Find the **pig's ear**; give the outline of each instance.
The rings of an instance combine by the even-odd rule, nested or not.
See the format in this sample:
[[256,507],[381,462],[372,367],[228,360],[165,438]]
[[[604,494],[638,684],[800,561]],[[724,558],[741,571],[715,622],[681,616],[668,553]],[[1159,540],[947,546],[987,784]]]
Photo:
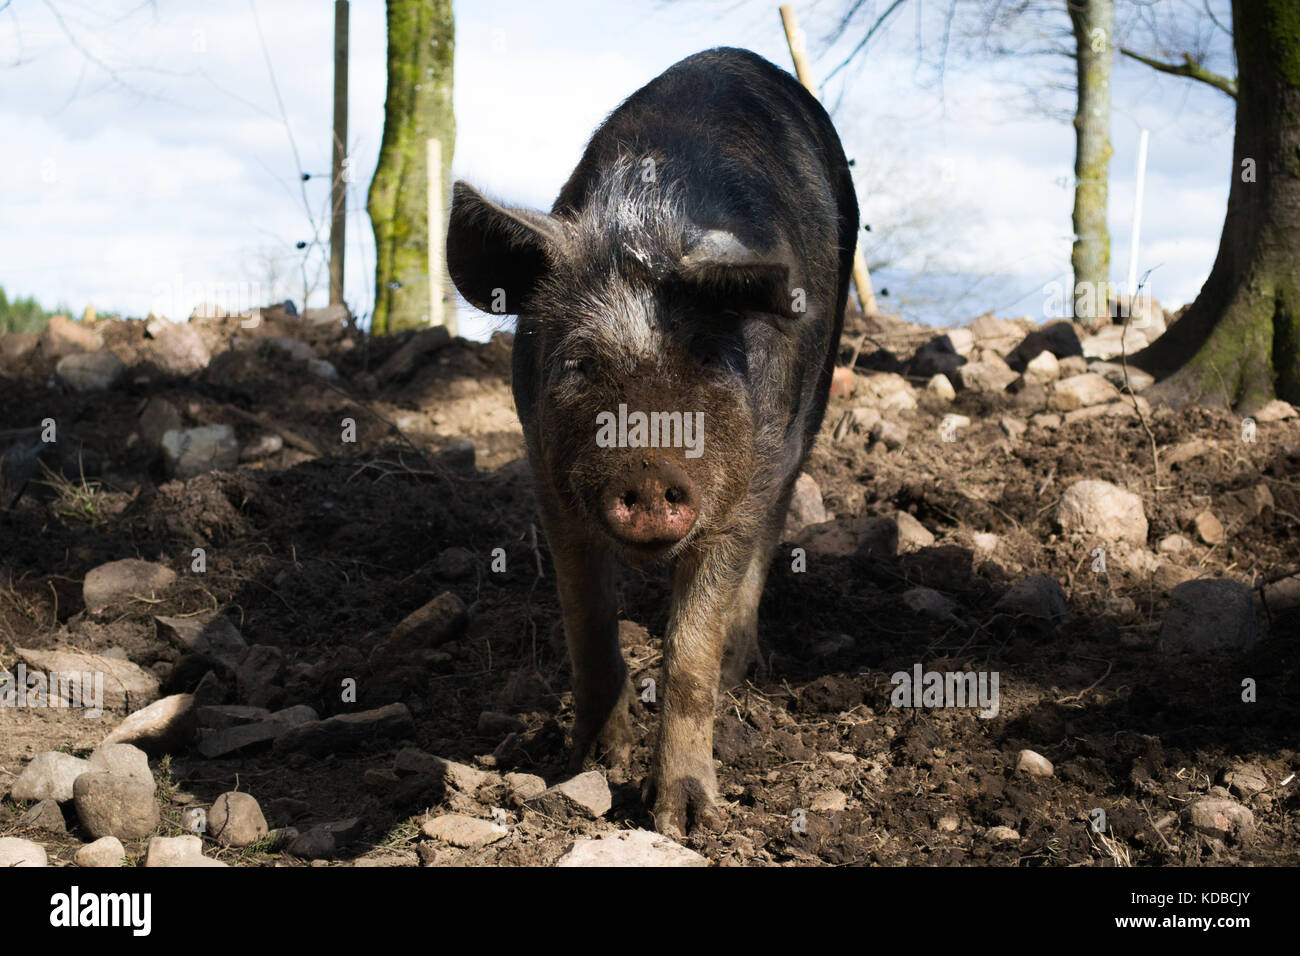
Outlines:
[[548,270],[562,240],[561,228],[550,217],[533,211],[506,208],[490,201],[462,180],[454,184],[447,243],[447,263],[451,277],[459,292],[473,305],[483,311],[496,314],[517,314]]
[[731,233],[715,230],[706,233],[681,260],[678,276],[686,286],[689,294],[713,307],[738,312],[755,312],[793,318],[791,291],[789,287],[789,267],[784,263],[761,255],[748,248]]

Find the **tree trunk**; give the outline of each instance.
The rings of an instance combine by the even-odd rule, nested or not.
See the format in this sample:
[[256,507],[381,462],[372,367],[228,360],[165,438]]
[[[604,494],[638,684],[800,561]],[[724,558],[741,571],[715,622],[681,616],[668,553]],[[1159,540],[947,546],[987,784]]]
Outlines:
[[1233,27],[1238,73],[1238,89],[1232,179],[1218,253],[1208,279],[1184,317],[1132,361],[1163,379],[1148,394],[1173,405],[1192,403],[1251,412],[1275,396],[1300,403],[1300,328],[1297,324],[1300,282],[1300,4],[1295,0],[1233,0]]
[[1076,44],[1077,102],[1074,123],[1076,132],[1075,199],[1072,216],[1074,236],[1071,259],[1074,279],[1073,313],[1076,320],[1093,329],[1109,319],[1109,282],[1110,244],[1107,224],[1108,168],[1112,150],[1110,140],[1110,82],[1115,0],[1066,0]]
[[[371,330],[381,335],[430,322],[427,139],[436,138],[442,143],[441,202],[446,206],[455,133],[453,106],[454,22],[451,0],[387,0],[387,84],[384,127],[378,163],[369,191],[367,207],[375,236],[376,252],[375,302]],[[431,237],[440,246],[446,236]],[[445,264],[445,255],[438,254],[436,260]]]

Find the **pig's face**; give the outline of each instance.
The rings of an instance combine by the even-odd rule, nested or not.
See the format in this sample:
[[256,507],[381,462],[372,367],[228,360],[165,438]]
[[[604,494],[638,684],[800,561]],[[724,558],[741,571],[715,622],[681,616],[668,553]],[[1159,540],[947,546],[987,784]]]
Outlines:
[[[612,192],[572,219],[501,208],[458,182],[448,238],[448,263],[458,290],[484,311],[524,314],[538,359],[537,380],[519,405],[529,404],[530,444],[535,472],[569,509],[584,515],[635,565],[673,556],[703,539],[729,535],[755,518],[737,510],[749,492],[757,460],[774,437],[759,434],[762,371],[782,354],[783,324],[789,320],[788,267],[776,257],[755,254],[729,233],[701,228],[685,219],[667,196]],[[635,191],[636,185],[615,176],[617,187]]]

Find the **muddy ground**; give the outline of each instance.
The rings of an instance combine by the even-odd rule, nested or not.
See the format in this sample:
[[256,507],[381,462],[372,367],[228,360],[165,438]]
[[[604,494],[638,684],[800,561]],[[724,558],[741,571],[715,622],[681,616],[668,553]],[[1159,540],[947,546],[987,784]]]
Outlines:
[[[721,703],[715,745],[727,827],[683,841],[718,865],[1264,865],[1300,862],[1300,799],[1295,781],[1300,714],[1299,611],[1261,612],[1262,637],[1251,650],[1172,653],[1159,640],[1172,585],[1189,577],[1272,578],[1300,568],[1300,419],[1259,424],[1256,442],[1241,441],[1241,416],[1198,409],[1153,412],[1149,421],[1107,416],[1008,437],[998,421],[1042,411],[1037,398],[962,392],[950,407],[929,404],[885,415],[911,427],[898,449],[833,429],[861,395],[834,398],[808,468],[835,522],[910,512],[937,540],[897,557],[808,549],[806,571],[792,570],[794,541],[780,552],[762,601],[760,638],[768,668]],[[361,817],[362,831],[331,865],[552,864],[578,836],[652,823],[639,794],[658,717],[654,704],[637,705],[642,738],[629,777],[612,777],[613,806],[603,822],[559,822],[513,805],[501,787],[469,795],[414,785],[390,773],[395,752],[409,745],[467,765],[560,779],[572,701],[549,555],[537,527],[529,474],[509,392],[509,335],[483,345],[456,340],[424,359],[408,379],[377,374],[404,341],[342,340],[317,347],[340,374],[326,382],[283,351],[260,345],[217,353],[198,375],[168,375],[134,362],[145,324],[131,321],[104,331],[132,370],[110,391],[76,394],[57,384],[38,360],[0,374],[0,428],[22,429],[50,418],[99,463],[97,478],[34,486],[0,514],[0,663],[12,666],[16,647],[119,652],[161,677],[164,693],[191,692],[204,674],[162,637],[154,617],[221,609],[250,643],[281,648],[288,669],[268,706],[312,705],[322,716],[404,702],[414,716],[414,735],[320,757],[255,753],[214,761],[183,751],[154,764],[167,800],[161,833],[178,834],[181,810],[237,788],[255,795],[273,827]],[[185,426],[229,422],[246,445],[278,428],[300,439],[270,457],[180,482],[165,479],[156,448],[140,436],[140,414],[159,396],[179,411]],[[1063,489],[1078,478],[1104,478],[1141,495],[1150,525],[1145,560],[1113,559],[1105,575],[1092,570],[1094,542],[1057,534],[1051,512]],[[0,792],[37,752],[91,750],[124,714],[91,720],[76,711],[0,709]],[[999,672],[1000,713],[986,720],[970,709],[913,710],[891,707],[891,675],[920,663],[928,670]],[[624,653],[636,684],[659,673],[668,591],[660,576],[627,572],[621,578]],[[130,601],[97,618],[81,606],[81,580],[94,566],[129,556],[164,563],[180,577],[159,599]],[[1242,764],[1264,775],[1268,787],[1242,800],[1254,815],[1254,832],[1218,841],[1192,828],[1183,810]],[[383,652],[392,627],[447,589],[469,605],[469,628],[452,642],[405,657]],[[487,817],[505,807],[511,836],[482,849],[456,849],[421,837],[419,822],[447,808]],[[995,611],[996,600],[1016,582],[1041,571],[1066,588],[1071,618],[1056,628]],[[0,836],[27,835],[67,864],[85,834],[31,836],[16,829],[24,804],[0,802]],[[922,584],[955,601],[955,614],[941,622],[911,609],[901,595]],[[307,865],[279,851],[204,849],[230,864]],[[1215,547],[1198,542],[1189,522],[1207,506],[1225,520],[1227,539]],[[1163,451],[1197,437],[1209,450],[1154,472],[1151,442]],[[1233,521],[1232,494],[1265,484],[1274,504]],[[1055,774],[1037,778],[1014,770],[1025,747],[1051,759]],[[1187,552],[1155,557],[1156,542],[1178,531],[1195,541]],[[954,443],[940,440],[941,417],[956,412],[972,419]],[[343,679],[356,678],[358,702],[340,701]],[[1258,700],[1242,702],[1242,679],[1257,681]],[[203,574],[191,571],[193,548],[207,555]],[[1018,841],[990,838],[997,826],[1017,831]],[[356,421],[355,443],[341,440],[347,418]],[[1103,833],[1089,826],[1096,808],[1106,812]]]

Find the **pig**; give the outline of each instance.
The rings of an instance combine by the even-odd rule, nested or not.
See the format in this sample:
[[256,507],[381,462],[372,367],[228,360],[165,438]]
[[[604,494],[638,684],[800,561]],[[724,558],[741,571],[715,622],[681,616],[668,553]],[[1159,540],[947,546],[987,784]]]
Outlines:
[[629,708],[634,696],[618,641],[615,563],[668,569],[672,590],[665,636],[657,746],[642,793],[659,832],[676,835],[722,825],[713,758],[713,721],[718,690],[741,682],[758,656],[757,616],[765,579],[782,534],[792,490],[822,421],[841,332],[858,226],[858,209],[848,163],[831,120],[818,101],[789,74],[749,51],[720,47],[685,58],[632,95],[598,128],[548,214],[497,204],[461,180],[453,188],[446,257],[454,286],[471,305],[494,315],[518,315],[512,358],[512,388],[537,492],[540,519],[553,560],[575,697],[569,771],[578,772],[593,749],[612,766],[626,766],[634,737]]

